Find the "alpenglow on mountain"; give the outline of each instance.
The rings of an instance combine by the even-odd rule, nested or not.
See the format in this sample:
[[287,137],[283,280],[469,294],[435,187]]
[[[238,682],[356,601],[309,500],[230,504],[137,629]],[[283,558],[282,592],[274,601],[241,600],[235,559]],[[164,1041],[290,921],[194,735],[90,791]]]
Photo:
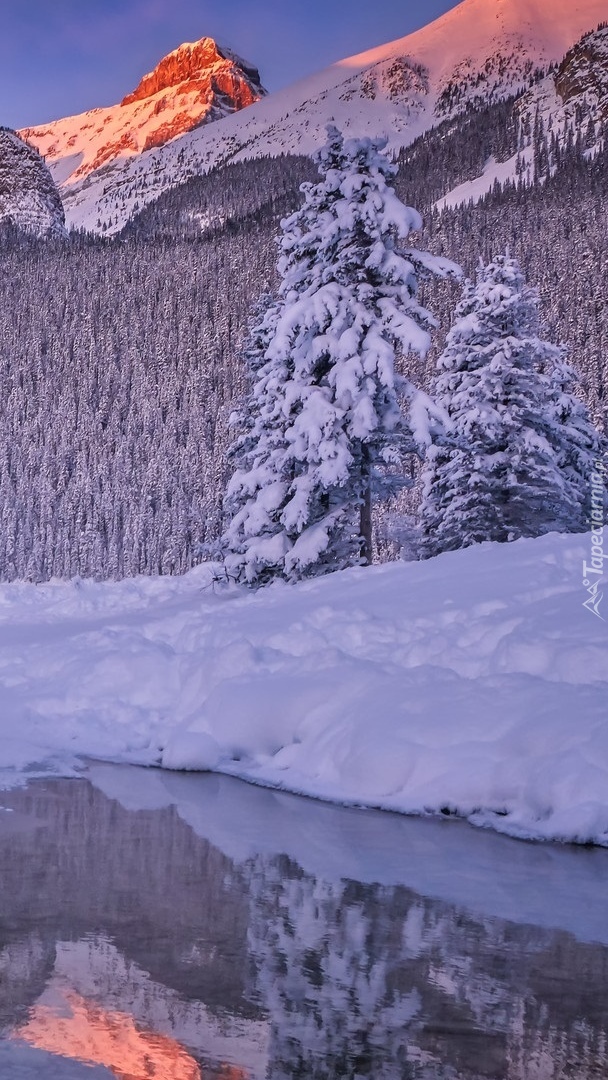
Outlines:
[[0,127],[0,225],[8,224],[27,231],[38,236],[65,235],[65,219],[61,198],[44,160],[34,147],[29,145],[10,129]]
[[92,173],[107,173],[108,166],[142,154],[192,130],[222,118],[253,104],[265,95],[257,69],[228,49],[220,47],[210,36],[196,42],[183,44],[160,61],[153,71],[143,76],[135,90],[115,106],[97,109],[40,126],[22,129],[21,134],[44,154],[56,180],[66,191],[79,186]]
[[[584,33],[594,29],[606,18],[606,0],[466,0],[429,25],[405,37],[341,61],[272,95],[264,96],[256,70],[221,50],[248,86],[237,106],[207,114],[204,123],[188,114],[192,97],[173,88],[166,119],[152,115],[157,97],[136,101],[133,94],[114,110],[100,110],[26,132],[47,157],[62,192],[69,224],[111,232],[119,230],[135,209],[177,183],[226,162],[282,153],[310,153],[324,141],[326,123],[335,123],[348,135],[387,135],[392,149],[410,145],[419,135],[446,119],[525,90],[539,75],[558,63]],[[172,58],[195,46],[183,46],[158,66],[171,71]],[[139,86],[154,88],[153,76],[147,76]],[[101,129],[105,122],[107,137],[83,126]]]

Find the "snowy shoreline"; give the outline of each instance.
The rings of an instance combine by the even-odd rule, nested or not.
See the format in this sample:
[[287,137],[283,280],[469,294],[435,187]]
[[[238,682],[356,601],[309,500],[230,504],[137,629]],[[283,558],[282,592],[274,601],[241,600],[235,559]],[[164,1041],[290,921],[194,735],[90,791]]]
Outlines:
[[553,535],[506,545],[486,544],[420,562],[346,571],[295,586],[277,585],[253,594],[238,588],[215,592],[206,566],[180,578],[140,578],[111,583],[82,581],[0,585],[0,782],[6,787],[35,775],[75,775],[82,757],[187,770],[211,769],[261,784],[338,803],[417,814],[448,812],[516,837],[608,845],[608,625],[583,607],[582,565],[590,550],[590,537]]

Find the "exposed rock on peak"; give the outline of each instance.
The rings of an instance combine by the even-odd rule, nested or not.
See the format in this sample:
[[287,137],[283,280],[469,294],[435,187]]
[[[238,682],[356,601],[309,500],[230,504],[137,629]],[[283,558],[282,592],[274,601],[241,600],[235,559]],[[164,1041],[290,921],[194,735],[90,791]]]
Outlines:
[[44,160],[35,148],[25,142],[12,129],[0,128],[0,224],[9,223],[39,236],[54,235],[65,235],[65,221],[62,201]]
[[144,76],[134,92],[126,96],[119,105],[94,110],[42,126],[24,129],[20,134],[34,144],[47,158],[58,183],[68,185],[85,180],[89,174],[110,165],[117,159],[125,159],[164,144],[201,126],[228,116],[257,102],[265,93],[257,69],[227,49],[221,48],[212,38],[206,37],[197,42],[184,44],[163,58],[153,71]]
[[184,83],[200,82],[201,84],[209,80],[211,73],[216,77],[228,74],[234,80],[238,71],[247,77],[243,80],[244,97],[253,99],[246,104],[258,99],[252,93],[252,82],[257,89],[259,97],[263,92],[258,71],[230,51],[221,49],[212,38],[206,37],[196,42],[183,44],[163,58],[153,71],[144,75],[134,92],[126,96],[121,103],[123,106],[138,101],[145,100],[164,90],[182,87]]
[[287,153],[309,154],[325,141],[327,122],[335,123],[348,137],[387,135],[391,153],[408,146],[442,120],[451,120],[528,91],[531,86],[546,85],[543,76],[551,72],[548,94],[556,99],[554,70],[574,43],[606,17],[606,0],[463,0],[439,18],[411,34],[347,58],[263,99],[257,71],[209,38],[179,48],[164,59],[115,110],[101,110],[26,133],[47,156],[58,183],[62,185],[69,221],[78,226],[111,233],[119,230],[134,212],[169,188],[218,165],[254,157]]
[[608,119],[608,25],[604,25],[597,30],[584,36],[582,40],[566,54],[555,75],[555,85],[557,93],[565,104],[585,94],[589,106],[603,119]]

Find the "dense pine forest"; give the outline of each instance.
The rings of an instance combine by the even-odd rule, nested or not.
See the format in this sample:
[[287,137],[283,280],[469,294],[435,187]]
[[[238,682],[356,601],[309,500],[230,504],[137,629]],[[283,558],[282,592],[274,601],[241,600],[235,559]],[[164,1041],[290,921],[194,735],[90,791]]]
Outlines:
[[[242,346],[251,309],[260,294],[276,286],[276,235],[279,219],[300,205],[299,185],[316,174],[306,158],[285,157],[241,163],[173,189],[139,214],[121,235],[110,239],[80,235],[40,242],[5,228],[0,245],[0,507],[0,579],[81,576],[107,577],[184,571],[198,560],[200,547],[220,533],[230,415],[245,390]],[[419,245],[458,261],[469,275],[480,260],[508,247],[520,261],[528,282],[539,287],[544,331],[549,340],[568,344],[569,359],[580,375],[580,393],[602,423],[607,373],[608,317],[602,299],[608,268],[608,226],[605,194],[606,150],[591,161],[575,143],[561,157],[558,172],[533,186],[510,184],[489,194],[478,204],[437,213],[431,204],[445,188],[478,174],[489,153],[506,160],[518,146],[510,102],[480,112],[450,133],[440,127],[401,155],[397,194],[423,212],[426,226]],[[459,291],[454,282],[428,282],[421,299],[441,322],[427,362],[404,360],[404,366],[427,384]],[[431,160],[437,189],[427,185]]]

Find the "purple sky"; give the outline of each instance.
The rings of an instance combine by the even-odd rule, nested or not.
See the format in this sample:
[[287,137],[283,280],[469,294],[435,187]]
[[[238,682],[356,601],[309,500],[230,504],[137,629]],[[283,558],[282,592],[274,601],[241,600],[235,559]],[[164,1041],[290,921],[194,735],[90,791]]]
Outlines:
[[346,56],[402,36],[423,25],[455,5],[456,0],[3,0],[0,42],[0,124],[16,127],[32,125],[119,101],[160,58],[182,42],[213,36],[259,66],[265,86],[272,91]]

